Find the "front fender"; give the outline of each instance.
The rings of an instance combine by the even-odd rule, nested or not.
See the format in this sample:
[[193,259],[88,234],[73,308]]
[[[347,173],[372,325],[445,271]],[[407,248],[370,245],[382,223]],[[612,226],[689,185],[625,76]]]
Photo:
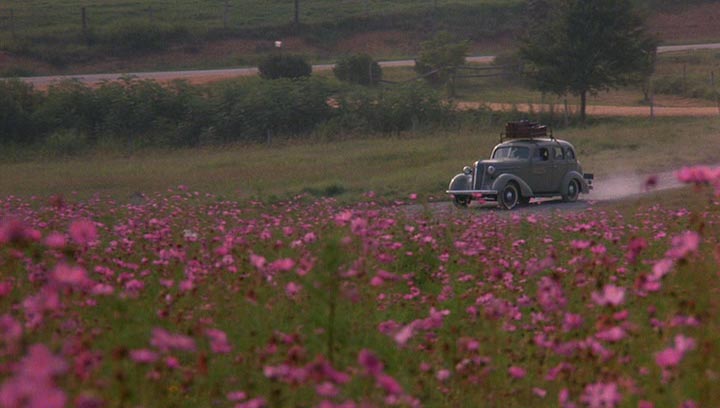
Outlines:
[[532,190],[528,184],[520,178],[514,175],[507,173],[501,175],[493,182],[492,189],[498,191],[500,191],[508,182],[512,181],[516,182],[519,186],[521,191],[522,196],[527,197],[532,197],[533,195]]
[[452,191],[465,190],[472,190],[472,176],[462,173],[461,173],[453,177],[449,184],[448,190]]
[[561,186],[562,191],[561,192],[563,195],[567,194],[567,188],[569,183],[571,179],[576,179],[580,185],[581,189],[581,193],[587,194],[591,191],[589,185],[581,173],[573,170],[568,172],[564,177]]

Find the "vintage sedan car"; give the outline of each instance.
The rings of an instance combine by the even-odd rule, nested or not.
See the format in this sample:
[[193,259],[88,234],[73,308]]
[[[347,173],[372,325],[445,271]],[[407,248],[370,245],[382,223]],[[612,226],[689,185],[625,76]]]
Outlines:
[[465,166],[462,172],[451,179],[447,193],[452,195],[454,203],[460,207],[467,207],[474,198],[481,198],[485,201],[497,201],[501,208],[510,210],[521,204],[528,204],[533,197],[561,197],[563,201],[572,202],[577,200],[580,193],[589,193],[592,188],[593,174],[583,173],[574,148],[569,142],[554,138],[552,133],[548,134],[546,127],[532,122],[520,121],[507,123],[505,132],[501,134],[500,143],[493,149],[490,159],[477,161],[471,166]]

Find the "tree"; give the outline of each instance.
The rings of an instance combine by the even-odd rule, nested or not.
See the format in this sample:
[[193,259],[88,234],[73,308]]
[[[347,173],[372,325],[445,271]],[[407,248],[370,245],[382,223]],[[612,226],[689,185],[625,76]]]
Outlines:
[[382,78],[382,71],[380,65],[367,54],[357,54],[342,58],[337,63],[333,70],[335,77],[343,81],[363,85],[376,85]]
[[655,52],[657,42],[646,30],[643,19],[633,8],[631,0],[554,0],[549,15],[539,24],[528,24],[529,30],[521,41],[519,55],[525,62],[526,72],[538,90],[559,95],[573,94],[581,98],[580,120],[585,121],[587,95],[629,84],[653,71],[647,67],[653,61],[649,56]]
[[451,96],[454,96],[454,79],[457,67],[464,64],[469,48],[469,41],[456,41],[448,32],[440,32],[431,39],[421,43],[421,50],[415,64],[415,71],[422,75],[425,75],[426,80],[433,83],[451,83],[450,92]]

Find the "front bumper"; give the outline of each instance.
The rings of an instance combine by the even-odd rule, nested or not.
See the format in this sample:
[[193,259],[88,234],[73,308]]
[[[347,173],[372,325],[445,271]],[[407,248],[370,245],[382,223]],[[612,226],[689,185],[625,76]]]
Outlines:
[[498,192],[497,190],[446,190],[447,195],[448,194],[457,195],[468,195],[479,194],[483,196],[497,196]]

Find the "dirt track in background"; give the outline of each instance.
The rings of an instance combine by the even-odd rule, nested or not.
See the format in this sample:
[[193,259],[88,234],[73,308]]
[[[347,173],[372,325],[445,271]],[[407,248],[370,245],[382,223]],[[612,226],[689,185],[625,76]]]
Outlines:
[[[649,117],[652,109],[648,106],[617,106],[587,105],[586,114],[594,116],[618,116]],[[657,106],[653,108],[653,115],[660,117],[682,116],[691,117],[701,117],[720,116],[720,107],[669,107],[665,106],[661,107]],[[467,102],[458,102],[459,109],[476,109],[484,106],[496,111],[509,111],[516,109],[521,112],[541,112],[550,110],[551,106],[547,104],[523,104]],[[562,114],[562,107],[555,105],[555,113]],[[577,106],[574,105],[570,108],[573,113],[577,110]]]

